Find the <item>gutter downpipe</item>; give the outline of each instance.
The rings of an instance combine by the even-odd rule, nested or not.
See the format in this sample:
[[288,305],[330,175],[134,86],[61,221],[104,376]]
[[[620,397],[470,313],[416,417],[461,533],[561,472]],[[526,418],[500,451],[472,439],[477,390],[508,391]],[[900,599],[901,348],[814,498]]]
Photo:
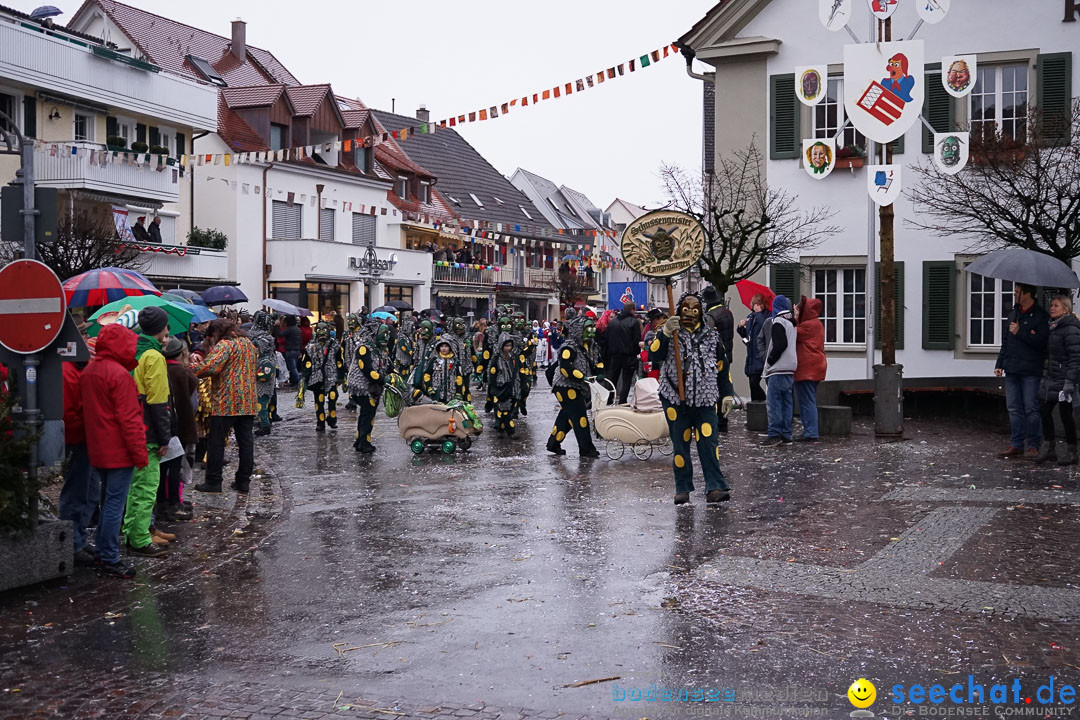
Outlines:
[[[195,164],[188,169],[191,171],[191,200],[189,214],[189,220],[191,229],[195,227],[195,189],[197,184],[195,181]],[[208,135],[210,131],[206,131],[192,136],[192,155],[195,155],[195,149],[194,147],[195,141]]]
[[706,82],[715,84],[715,79],[705,74],[698,73],[692,70],[692,63],[696,56],[695,50],[679,42],[674,43],[686,60],[686,70],[688,75],[692,78]]
[[264,166],[263,175],[262,193],[263,197],[262,220],[262,250],[261,273],[264,297],[269,297],[268,288],[268,278],[266,270],[267,248],[267,199],[266,184],[268,171],[274,167],[274,163],[272,162]]

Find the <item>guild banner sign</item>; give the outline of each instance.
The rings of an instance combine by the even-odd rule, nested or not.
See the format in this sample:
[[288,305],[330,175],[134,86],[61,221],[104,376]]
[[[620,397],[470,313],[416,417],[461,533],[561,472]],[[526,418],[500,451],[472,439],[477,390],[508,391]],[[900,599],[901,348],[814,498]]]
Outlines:
[[873,165],[867,167],[867,173],[868,191],[872,200],[877,204],[881,206],[891,205],[900,194],[902,165]]
[[942,82],[945,90],[955,98],[964,98],[972,92],[977,76],[977,55],[964,55],[962,56],[947,56],[942,58]]
[[609,309],[616,310],[622,310],[625,303],[630,302],[640,309],[644,309],[648,303],[646,282],[608,282]]
[[966,165],[968,161],[970,148],[969,133],[965,132],[949,132],[945,133],[935,133],[933,157],[935,164],[941,172],[950,175],[958,174]]
[[659,210],[642,215],[627,227],[621,239],[621,253],[626,264],[631,270],[647,277],[671,277],[685,272],[698,263],[705,247],[705,230],[697,219],[687,214],[668,210]]
[[916,0],[916,6],[917,12],[921,20],[930,24],[936,24],[942,20],[948,14],[951,4],[951,0]]
[[823,26],[827,29],[834,32],[842,30],[851,19],[852,0],[819,0],[819,18]]
[[815,66],[811,67],[795,67],[796,91],[798,98],[804,105],[811,106],[817,105],[826,96],[828,88],[828,75],[827,66]]
[[880,20],[885,20],[889,19],[898,7],[899,0],[866,0],[872,14]]
[[134,239],[132,232],[129,225],[129,212],[126,207],[118,206],[112,206],[112,210],[116,231],[121,241],[129,242]]
[[835,167],[836,154],[834,141],[831,137],[803,140],[802,163],[805,170],[813,179],[820,180],[829,176]]
[[922,41],[891,42],[846,45],[844,51],[844,89],[846,114],[856,128],[865,136],[878,143],[889,143],[900,137],[918,121],[924,98],[924,46]]

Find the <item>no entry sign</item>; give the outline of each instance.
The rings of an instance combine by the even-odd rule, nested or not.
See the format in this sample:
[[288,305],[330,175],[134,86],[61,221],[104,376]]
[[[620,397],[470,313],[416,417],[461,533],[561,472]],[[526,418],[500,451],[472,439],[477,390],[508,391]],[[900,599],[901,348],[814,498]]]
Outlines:
[[56,339],[63,326],[66,310],[66,299],[60,280],[50,268],[39,261],[25,259],[15,261],[0,269],[0,345],[16,353],[31,354],[45,349]]

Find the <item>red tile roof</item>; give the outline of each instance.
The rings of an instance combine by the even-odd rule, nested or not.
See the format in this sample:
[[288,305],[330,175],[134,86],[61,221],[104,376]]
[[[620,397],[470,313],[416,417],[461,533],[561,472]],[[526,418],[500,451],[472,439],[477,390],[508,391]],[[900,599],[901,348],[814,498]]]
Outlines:
[[345,129],[357,129],[363,127],[370,115],[370,112],[366,110],[346,110],[341,113],[345,121]]
[[303,117],[310,116],[315,114],[326,95],[331,89],[329,84],[313,85],[287,87],[286,91],[295,111],[295,115]]
[[280,84],[264,85],[240,87],[232,87],[222,88],[221,93],[229,107],[235,109],[240,108],[263,107],[273,105],[285,90],[285,86]]
[[381,143],[375,146],[375,156],[376,160],[393,169],[399,171],[411,172],[421,177],[430,179],[434,177],[432,174],[411,160],[399,149],[390,145],[390,143]]
[[206,80],[186,59],[189,54],[207,60],[229,85],[257,85],[270,83],[299,84],[298,80],[270,52],[247,44],[246,60],[242,62],[230,53],[231,38],[218,35],[112,0],[86,0],[72,18],[71,25],[91,7],[98,7],[129,37],[146,58],[166,70],[185,75],[201,81]]
[[223,93],[219,93],[218,108],[218,134],[226,144],[236,152],[252,152],[265,151],[270,149],[266,143],[250,125],[234,112],[229,107]]

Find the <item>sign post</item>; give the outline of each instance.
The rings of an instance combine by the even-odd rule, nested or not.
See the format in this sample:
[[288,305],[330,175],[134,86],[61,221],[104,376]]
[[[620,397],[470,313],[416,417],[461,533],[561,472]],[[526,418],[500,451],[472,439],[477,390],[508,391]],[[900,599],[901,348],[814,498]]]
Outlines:
[[[705,231],[700,222],[692,216],[681,212],[658,210],[646,214],[638,218],[626,228],[621,239],[620,248],[624,260],[631,270],[646,277],[664,279],[671,313],[676,311],[673,293],[673,278],[695,266],[703,255],[705,240]],[[685,401],[685,393],[681,354],[678,341],[678,333],[672,336],[674,348],[680,400]]]

